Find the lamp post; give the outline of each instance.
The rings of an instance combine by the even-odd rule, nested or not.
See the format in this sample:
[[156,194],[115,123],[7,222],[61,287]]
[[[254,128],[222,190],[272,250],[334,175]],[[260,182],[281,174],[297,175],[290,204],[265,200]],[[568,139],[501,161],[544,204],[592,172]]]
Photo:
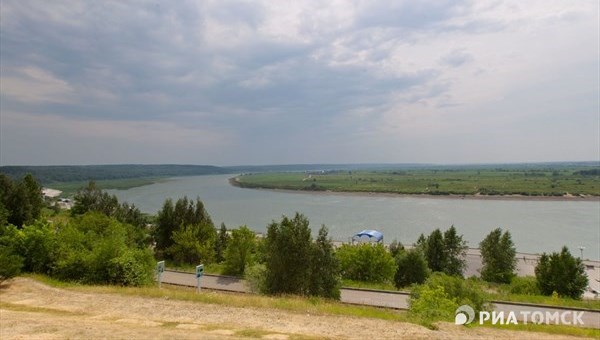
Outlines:
[[584,246],[579,246],[579,247],[581,254],[581,260],[583,260],[583,252],[585,248]]

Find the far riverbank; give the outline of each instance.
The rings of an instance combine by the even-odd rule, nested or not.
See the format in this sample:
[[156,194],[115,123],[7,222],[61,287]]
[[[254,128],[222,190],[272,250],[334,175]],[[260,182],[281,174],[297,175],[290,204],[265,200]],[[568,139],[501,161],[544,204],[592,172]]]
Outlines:
[[324,190],[294,189],[283,189],[263,187],[247,186],[240,182],[239,177],[233,177],[228,179],[231,186],[247,189],[263,190],[286,193],[295,193],[317,195],[359,196],[360,197],[409,197],[458,200],[456,199],[481,200],[496,200],[529,201],[564,201],[575,202],[579,201],[586,202],[600,202],[600,196],[584,195],[543,196],[509,195],[484,195],[480,194],[470,195],[458,195],[452,194],[446,195],[424,194],[409,194],[389,192],[344,191]]

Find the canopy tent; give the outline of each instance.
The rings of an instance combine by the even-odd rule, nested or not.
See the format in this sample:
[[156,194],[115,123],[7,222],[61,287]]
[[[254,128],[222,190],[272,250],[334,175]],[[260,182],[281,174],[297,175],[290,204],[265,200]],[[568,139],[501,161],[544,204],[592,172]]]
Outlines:
[[383,235],[381,232],[374,230],[364,230],[354,235],[352,238],[353,241],[357,240],[365,236],[369,237],[370,240],[374,240],[378,243],[383,242]]

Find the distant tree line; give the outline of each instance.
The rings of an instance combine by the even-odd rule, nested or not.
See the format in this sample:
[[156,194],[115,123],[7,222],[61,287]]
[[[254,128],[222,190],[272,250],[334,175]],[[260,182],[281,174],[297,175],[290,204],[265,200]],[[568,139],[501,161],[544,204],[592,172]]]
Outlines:
[[68,182],[117,179],[149,177],[166,177],[232,173],[229,169],[220,167],[205,165],[133,165],[100,165],[78,166],[6,166],[0,167],[0,172],[13,179],[20,178],[27,174],[31,174],[37,178],[40,182],[46,185],[57,182]]

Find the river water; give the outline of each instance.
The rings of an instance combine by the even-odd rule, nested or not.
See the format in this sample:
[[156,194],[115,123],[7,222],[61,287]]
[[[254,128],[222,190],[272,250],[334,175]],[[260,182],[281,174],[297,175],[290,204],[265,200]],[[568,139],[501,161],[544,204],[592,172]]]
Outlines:
[[436,228],[444,230],[453,224],[472,248],[476,246],[494,228],[499,227],[510,232],[518,251],[533,253],[557,251],[566,244],[574,255],[580,256],[580,246],[585,248],[583,257],[596,260],[600,259],[600,202],[538,201],[508,200],[490,200],[380,196],[284,192],[238,188],[230,185],[227,180],[234,175],[210,175],[206,176],[178,177],[154,184],[125,190],[109,190],[121,200],[133,203],[144,212],[156,214],[168,196],[175,200],[186,195],[191,198],[200,197],[216,225],[223,222],[230,228],[245,225],[258,232],[264,232],[271,221],[280,219],[282,215],[292,216],[297,210],[309,218],[314,234],[323,223],[329,228],[333,240],[346,241],[355,233],[363,229],[375,229],[383,232],[386,243],[396,239],[405,244],[413,244],[421,233],[427,234]]

